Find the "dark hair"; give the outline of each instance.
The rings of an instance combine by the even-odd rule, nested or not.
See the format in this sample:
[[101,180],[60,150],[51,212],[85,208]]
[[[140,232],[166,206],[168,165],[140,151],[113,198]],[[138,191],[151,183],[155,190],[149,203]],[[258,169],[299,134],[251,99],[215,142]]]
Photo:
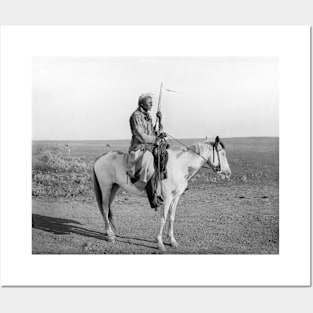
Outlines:
[[152,96],[151,95],[146,93],[147,94],[143,94],[139,97],[138,101],[138,105],[140,106],[145,103],[145,102],[147,98],[151,98],[152,100]]

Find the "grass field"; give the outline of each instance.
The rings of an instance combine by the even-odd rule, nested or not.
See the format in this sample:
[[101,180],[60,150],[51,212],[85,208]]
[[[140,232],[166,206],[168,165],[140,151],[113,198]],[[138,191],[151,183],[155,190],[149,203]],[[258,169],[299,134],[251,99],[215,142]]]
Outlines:
[[[159,253],[154,239],[159,226],[159,215],[149,208],[148,200],[127,194],[120,189],[113,204],[117,229],[117,239],[115,243],[108,243],[103,235],[104,225],[94,198],[91,175],[92,165],[96,156],[111,150],[127,151],[130,142],[126,140],[117,141],[103,141],[33,142],[33,169],[32,173],[33,189],[33,253],[92,254],[104,253],[125,254],[144,254]],[[189,184],[190,189],[182,196],[178,205],[175,226],[176,239],[180,245],[177,250],[167,246],[167,253],[190,254],[279,254],[279,138],[231,138],[222,140],[226,144],[227,156],[232,173],[231,182],[219,180],[211,171],[202,168]],[[186,138],[183,142],[188,145],[199,140]],[[172,147],[179,148],[179,144],[170,141]]]

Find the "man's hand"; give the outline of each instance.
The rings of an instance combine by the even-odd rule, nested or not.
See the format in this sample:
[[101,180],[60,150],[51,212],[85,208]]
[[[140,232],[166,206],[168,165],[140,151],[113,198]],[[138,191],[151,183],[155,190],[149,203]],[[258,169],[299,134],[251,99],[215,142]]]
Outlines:
[[167,135],[165,132],[161,132],[163,133],[160,133],[158,137],[160,139],[162,139],[168,136]]
[[159,111],[156,113],[156,117],[160,120],[162,119],[162,115],[161,111]]

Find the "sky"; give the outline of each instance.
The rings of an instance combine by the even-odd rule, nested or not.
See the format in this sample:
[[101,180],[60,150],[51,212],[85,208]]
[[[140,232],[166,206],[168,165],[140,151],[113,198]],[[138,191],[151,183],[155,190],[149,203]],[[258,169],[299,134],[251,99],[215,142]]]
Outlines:
[[[279,137],[279,67],[278,58],[272,57],[151,57],[57,58],[41,58],[37,57],[33,59],[32,80],[32,140],[95,140],[130,139],[129,117],[138,105],[138,98],[143,93],[152,93],[154,105],[151,114],[154,121],[162,81],[164,86],[162,94],[161,109],[163,117],[164,131],[176,138],[212,138],[218,135],[223,138],[234,137],[267,136]],[[178,92],[167,92],[166,88]]]

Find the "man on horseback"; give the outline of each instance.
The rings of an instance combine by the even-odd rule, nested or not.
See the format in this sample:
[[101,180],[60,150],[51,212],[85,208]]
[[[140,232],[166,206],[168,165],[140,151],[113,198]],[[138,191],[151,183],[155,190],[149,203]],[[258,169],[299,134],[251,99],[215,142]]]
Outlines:
[[[144,94],[139,97],[138,107],[132,114],[130,118],[130,126],[132,134],[131,144],[129,150],[129,160],[128,164],[136,164],[133,168],[129,167],[127,173],[131,176],[131,180],[138,189],[144,189],[146,190],[151,208],[156,208],[164,203],[161,196],[157,194],[156,182],[155,178],[154,159],[152,152],[155,145],[158,145],[161,139],[166,138],[166,133],[160,132],[153,126],[152,119],[149,113],[150,112],[153,104],[151,94]],[[157,114],[157,118],[160,122],[162,117],[160,110]]]

